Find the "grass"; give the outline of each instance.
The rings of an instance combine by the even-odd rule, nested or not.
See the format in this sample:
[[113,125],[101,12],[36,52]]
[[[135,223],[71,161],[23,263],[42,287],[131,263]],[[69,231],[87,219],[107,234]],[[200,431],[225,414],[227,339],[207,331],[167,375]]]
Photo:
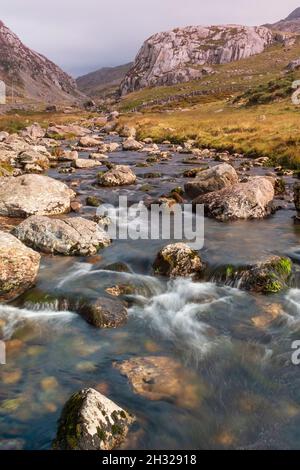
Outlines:
[[[241,153],[251,157],[267,156],[276,164],[300,170],[300,136],[299,131],[300,107],[293,105],[291,99],[293,81],[300,79],[300,70],[286,74],[285,69],[289,62],[300,56],[300,37],[295,44],[287,49],[280,45],[270,47],[263,53],[246,59],[217,67],[214,75],[195,81],[169,87],[148,88],[127,95],[119,102],[119,108],[123,113],[122,122],[137,127],[138,138],[152,137],[157,143],[167,139],[174,143],[181,143],[189,139],[195,139],[198,146]],[[131,112],[139,107],[141,112]]]

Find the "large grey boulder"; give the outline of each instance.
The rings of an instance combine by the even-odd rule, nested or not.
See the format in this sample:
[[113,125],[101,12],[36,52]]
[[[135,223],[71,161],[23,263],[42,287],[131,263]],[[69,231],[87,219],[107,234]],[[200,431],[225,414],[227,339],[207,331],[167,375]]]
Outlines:
[[69,212],[71,200],[76,194],[63,183],[46,176],[40,175],[27,174],[22,176],[14,177],[0,178],[0,215],[14,217],[27,217],[34,214],[41,215],[55,215]]
[[34,216],[28,218],[15,228],[13,233],[16,237],[27,245],[46,253],[84,256],[96,254],[99,249],[110,245],[110,240],[105,231],[98,226],[95,222],[79,217],[60,219],[49,218],[44,216]]
[[125,440],[129,430],[130,425],[134,422],[135,418],[99,392],[91,388],[86,388],[72,395],[65,405],[60,418],[56,438],[53,444],[54,449],[61,450],[111,450],[119,447]]
[[274,187],[269,178],[263,177],[253,177],[244,183],[238,183],[234,185],[215,192],[208,193],[193,200],[193,204],[204,204],[205,214],[218,220],[223,221],[241,219],[258,219],[268,216],[272,211],[271,204],[274,198]]
[[134,184],[136,180],[136,176],[129,166],[123,165],[116,165],[116,166],[104,173],[99,173],[98,178],[98,183],[102,186],[114,186],[129,185]]
[[232,185],[238,182],[238,176],[234,168],[230,164],[224,163],[212,167],[199,173],[194,181],[186,183],[184,187],[185,191],[190,198],[195,198],[203,194],[219,190]]
[[136,151],[140,150],[145,146],[139,142],[132,137],[130,137],[123,141],[122,146],[123,150],[126,151]]
[[0,302],[12,301],[28,289],[34,285],[38,273],[40,261],[40,256],[38,253],[27,247],[12,235],[4,232],[0,232]]

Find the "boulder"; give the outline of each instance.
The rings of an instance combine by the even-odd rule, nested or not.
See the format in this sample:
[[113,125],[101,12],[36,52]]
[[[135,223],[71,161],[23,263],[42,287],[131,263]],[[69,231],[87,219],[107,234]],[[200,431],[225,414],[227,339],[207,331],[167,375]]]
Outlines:
[[46,253],[84,256],[96,254],[99,249],[110,245],[110,240],[105,231],[100,228],[95,222],[80,217],[76,217],[61,219],[57,219],[34,215],[28,218],[20,224],[14,229],[13,234],[20,240],[27,245]]
[[129,430],[130,425],[134,422],[135,418],[99,392],[93,389],[89,388],[80,391],[72,395],[65,405],[60,418],[56,438],[53,444],[54,449],[59,450],[111,450],[119,447],[125,440]]
[[192,250],[189,246],[184,243],[174,243],[166,246],[160,250],[153,265],[153,268],[156,274],[172,277],[199,277],[200,274],[204,267],[199,255],[196,251]]
[[114,186],[129,185],[134,184],[136,180],[136,176],[129,166],[123,165],[116,165],[116,166],[104,173],[99,173],[98,177],[98,181],[101,186]]
[[265,260],[252,265],[235,267],[231,265],[225,266],[221,272],[215,278],[228,284],[236,285],[241,289],[248,291],[266,294],[270,294],[279,292],[288,287],[288,282],[292,275],[292,263],[289,258],[276,256],[273,256]]
[[58,156],[58,160],[61,161],[70,161],[72,162],[78,159],[79,157],[78,153],[77,151],[65,150]]
[[79,142],[79,145],[83,147],[89,147],[91,148],[99,146],[100,143],[101,145],[101,140],[102,139],[91,136],[84,136],[83,138],[82,136]]
[[131,137],[130,137],[123,141],[122,145],[123,151],[137,151],[142,149],[143,148],[143,144],[142,144]]
[[204,204],[205,214],[218,220],[223,221],[241,219],[259,219],[268,216],[272,211],[271,203],[274,197],[274,187],[271,181],[265,177],[253,177],[244,183],[239,183],[221,190],[200,196],[193,200],[193,204]]
[[57,125],[49,126],[47,130],[47,135],[49,138],[56,137],[66,138],[73,137],[81,137],[91,133],[91,130],[87,128],[76,125],[68,124],[70,125]]
[[82,159],[78,158],[73,161],[72,164],[73,167],[79,169],[88,169],[97,167],[102,165],[102,163],[96,160],[88,159]]
[[46,176],[27,174],[22,176],[14,177],[0,178],[0,215],[14,217],[27,217],[31,215],[55,215],[69,212],[71,199],[76,194],[63,183]]
[[116,328],[123,325],[127,322],[128,316],[127,309],[123,302],[113,299],[104,297],[93,300],[85,300],[85,299],[77,301],[70,304],[71,308],[83,317],[88,323],[97,328]]
[[225,163],[218,165],[214,166],[197,174],[195,181],[190,182],[186,183],[184,187],[187,195],[193,199],[199,196],[210,192],[217,191],[230,186],[238,182],[238,176],[234,168],[230,164]]
[[40,256],[38,253],[27,247],[12,235],[4,232],[0,232],[0,302],[12,301],[28,289],[34,285],[38,273],[40,261]]
[[17,161],[21,166],[24,166],[28,164],[31,165],[37,165],[44,170],[47,170],[49,167],[49,158],[43,153],[41,153],[35,150],[27,150],[19,154]]
[[30,126],[27,127],[20,133],[23,138],[28,138],[32,140],[33,141],[35,141],[41,138],[45,137],[46,131],[37,123],[35,123]]

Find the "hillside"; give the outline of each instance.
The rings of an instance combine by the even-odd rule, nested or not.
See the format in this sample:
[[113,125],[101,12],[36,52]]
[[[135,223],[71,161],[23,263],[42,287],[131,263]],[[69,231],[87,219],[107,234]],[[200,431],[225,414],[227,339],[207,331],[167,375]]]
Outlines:
[[8,28],[0,20],[0,79],[6,82],[9,100],[13,96],[17,102],[29,100],[48,103],[68,102],[72,103],[82,98],[75,81],[52,62],[42,55],[35,52],[23,44],[19,38]]
[[296,33],[300,33],[300,7],[296,9],[284,19],[281,20],[273,24],[270,24],[264,25],[275,30],[289,32]]
[[127,64],[114,67],[110,67],[102,68],[96,71],[80,77],[76,78],[77,85],[80,90],[87,95],[93,97],[106,96],[111,94],[116,91],[124,77],[131,67],[132,63]]

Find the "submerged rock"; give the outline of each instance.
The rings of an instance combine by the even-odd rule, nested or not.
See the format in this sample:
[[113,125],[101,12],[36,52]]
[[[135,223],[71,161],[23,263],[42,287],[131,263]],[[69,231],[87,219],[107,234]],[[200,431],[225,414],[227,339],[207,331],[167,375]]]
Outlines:
[[65,405],[60,418],[56,438],[53,444],[54,449],[61,450],[111,450],[120,446],[125,440],[129,430],[130,425],[134,422],[135,418],[106,397],[94,389],[88,388],[80,391],[72,395]]
[[0,232],[0,302],[12,301],[34,285],[38,273],[40,261],[40,256],[38,253],[27,247],[12,235],[4,232]]
[[194,384],[195,378],[194,374],[184,369],[180,363],[170,357],[160,356],[149,356],[145,357],[135,357],[120,363],[114,363],[114,365],[123,375],[127,377],[135,393],[136,393],[150,400],[160,400],[175,401],[178,405],[191,408],[198,404],[201,399],[198,387]]
[[192,250],[189,246],[184,243],[177,243],[165,246],[158,254],[153,265],[154,270],[156,274],[172,277],[187,277],[191,276],[195,277],[199,277],[200,274],[204,267],[200,257],[196,251]]
[[64,184],[49,177],[40,175],[27,174],[22,176],[14,177],[0,178],[0,215],[15,217],[27,217],[34,214],[43,215],[53,215],[65,213],[70,211],[70,204],[71,200],[76,194]]
[[239,289],[266,294],[270,294],[279,292],[287,287],[292,274],[292,262],[289,258],[276,256],[274,256],[266,260],[253,265],[237,267],[230,265],[226,266],[217,279],[227,283],[238,285]]
[[274,198],[274,188],[272,183],[268,178],[262,177],[253,177],[244,183],[239,183],[227,188],[198,197],[193,200],[193,204],[204,204],[205,214],[218,220],[223,221],[241,219],[259,219],[271,214],[272,210],[271,204]]
[[61,219],[55,219],[42,216],[31,216],[15,228],[13,232],[16,237],[27,245],[46,253],[85,256],[96,254],[99,249],[107,246],[111,243],[107,233],[94,222],[80,217],[76,217]]
[[98,178],[98,183],[102,186],[114,186],[129,185],[134,184],[136,180],[136,176],[129,166],[123,165],[116,165],[111,169],[104,173],[99,173]]
[[200,195],[219,190],[233,185],[233,184],[238,182],[238,176],[235,170],[230,164],[224,163],[213,167],[203,171],[197,174],[195,181],[186,183],[184,187],[186,192],[191,198],[195,198]]
[[71,306],[74,310],[82,316],[86,321],[92,325],[97,328],[116,328],[123,325],[127,322],[128,316],[127,309],[123,302],[113,299],[103,297],[93,301],[85,301],[85,300],[74,303],[74,307]]

